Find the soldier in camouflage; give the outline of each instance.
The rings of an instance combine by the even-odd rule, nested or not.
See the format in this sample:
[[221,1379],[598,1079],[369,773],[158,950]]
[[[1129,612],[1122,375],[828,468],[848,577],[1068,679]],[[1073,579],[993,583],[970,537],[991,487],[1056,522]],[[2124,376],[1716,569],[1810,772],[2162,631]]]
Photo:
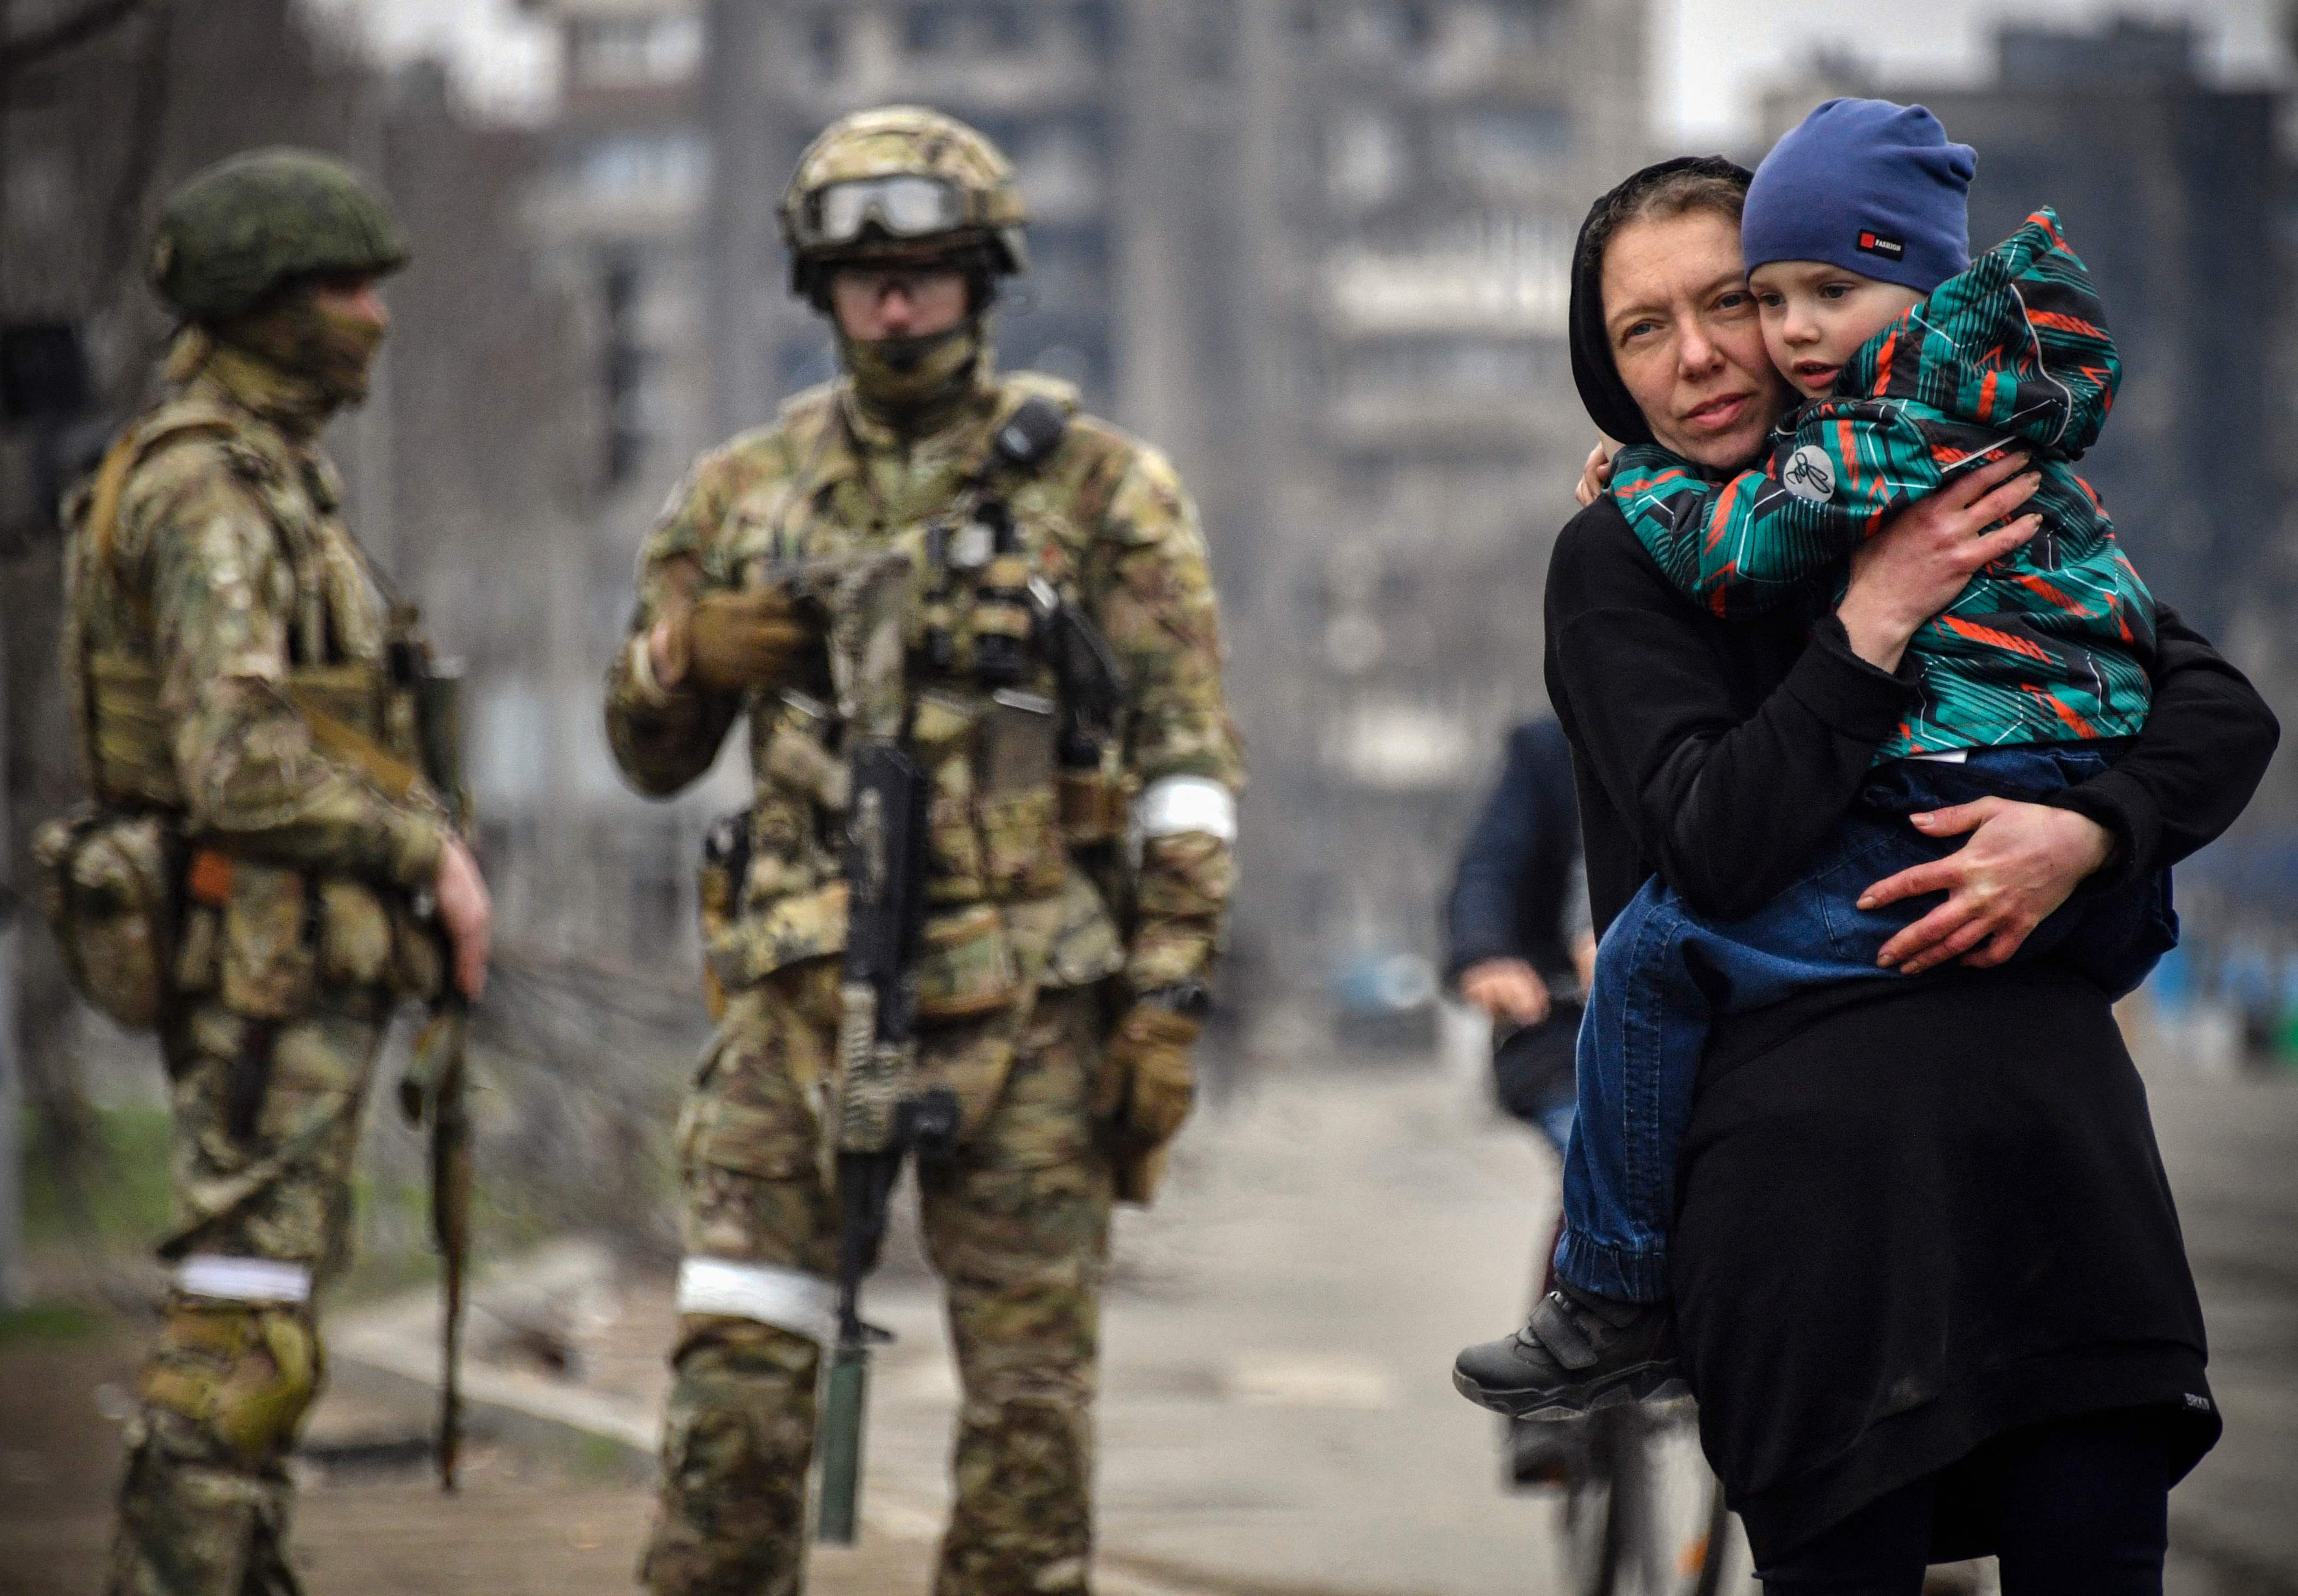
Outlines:
[[[993,369],[988,318],[1000,277],[1024,270],[1023,207],[1006,160],[979,133],[933,112],[895,106],[842,120],[806,151],[781,210],[796,290],[832,321],[843,376],[698,460],[641,548],[635,619],[607,686],[609,737],[624,772],[648,794],[670,795],[707,771],[733,722],[748,717],[755,786],[731,884],[705,897],[707,970],[725,1008],[680,1125],[685,1249],[659,1507],[640,1577],[660,1596],[787,1596],[803,1586],[806,1486],[822,1347],[831,1337],[837,1207],[827,1170],[846,901],[838,849],[845,790],[820,614],[794,595],[790,575],[850,554],[903,550],[912,572],[902,661],[910,748],[930,776],[928,919],[917,973],[922,1085],[951,1088],[961,1108],[957,1153],[920,1167],[924,1239],[945,1286],[963,1394],[954,1457],[956,1498],[935,1586],[940,1596],[1087,1590],[1098,1307],[1112,1200],[1147,1201],[1194,1092],[1190,1060],[1229,887],[1240,753],[1221,699],[1217,607],[1194,508],[1162,456],[1077,409],[1066,384]],[[1122,666],[1123,694],[1107,736],[1080,735],[1070,682],[1045,656],[1043,615],[1058,602],[1095,622]]]
[[[384,661],[393,622],[339,514],[340,479],[317,443],[327,418],[361,398],[387,319],[374,286],[407,255],[393,218],[358,176],[324,156],[277,149],[235,158],[196,176],[165,205],[151,260],[154,287],[184,320],[168,364],[169,396],[128,427],[65,510],[72,533],[63,663],[95,808],[78,826],[140,823],[163,836],[175,885],[139,941],[164,950],[150,1013],[171,1081],[176,1230],[161,1249],[175,1270],[159,1346],[142,1371],[108,1589],[115,1596],[276,1596],[297,1590],[284,1545],[292,1490],[283,1464],[323,1374],[313,1295],[345,1259],[352,1161],[363,1096],[393,1003],[452,979],[472,995],[484,980],[490,911],[482,878],[440,800],[426,787],[377,779],[416,762],[411,710]],[[84,959],[83,988],[106,1009],[136,1008],[115,964]],[[427,894],[453,950],[450,972],[416,902]],[[102,941],[103,925],[65,909],[59,930]]]

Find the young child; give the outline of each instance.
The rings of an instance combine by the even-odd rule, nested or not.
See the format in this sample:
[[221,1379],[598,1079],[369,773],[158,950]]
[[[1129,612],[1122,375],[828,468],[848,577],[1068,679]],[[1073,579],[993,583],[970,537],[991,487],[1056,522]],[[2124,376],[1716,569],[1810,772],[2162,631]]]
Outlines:
[[[1844,591],[1851,550],[1899,508],[2013,451],[2031,455],[2043,527],[2024,546],[1984,569],[1910,641],[1901,670],[1921,695],[1897,735],[1881,749],[1859,801],[1799,882],[1746,919],[1724,923],[1699,914],[1653,877],[1605,933],[1578,1045],[1578,1123],[1566,1162],[1566,1226],[1554,1260],[1558,1285],[1517,1336],[1464,1351],[1454,1380],[1471,1399],[1517,1416],[1558,1416],[1680,1389],[1667,1321],[1666,1273],[1674,1167],[1710,1020],[1832,981],[1892,975],[1878,963],[1882,944],[1933,905],[1864,906],[1866,887],[1960,847],[1962,837],[1926,838],[1907,817],[1990,796],[2041,803],[2107,768],[2145,721],[2154,605],[2072,462],[2095,441],[2111,404],[2120,366],[2086,273],[2046,210],[1974,264],[1968,260],[1964,198],[1975,160],[1923,108],[1841,99],[1823,104],[1777,145],[1754,176],[1742,216],[1743,251],[1769,356],[1808,401],[1781,422],[1764,465],[1718,483],[1649,444],[1620,451],[1609,490],[1648,552],[1686,593],[1724,617],[1753,614],[1820,585]],[[2121,889],[2080,892],[2029,935],[2017,957],[2053,955],[2118,996],[2136,986],[2177,937],[2167,874]]]

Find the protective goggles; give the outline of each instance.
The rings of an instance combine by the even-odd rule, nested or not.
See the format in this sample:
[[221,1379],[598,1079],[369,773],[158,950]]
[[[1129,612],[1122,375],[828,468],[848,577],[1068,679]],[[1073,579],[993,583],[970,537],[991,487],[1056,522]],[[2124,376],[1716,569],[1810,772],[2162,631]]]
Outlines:
[[802,210],[806,236],[799,242],[814,247],[856,244],[872,223],[897,239],[918,238],[956,230],[967,223],[965,196],[954,186],[935,178],[906,175],[852,180],[829,185],[814,194]]

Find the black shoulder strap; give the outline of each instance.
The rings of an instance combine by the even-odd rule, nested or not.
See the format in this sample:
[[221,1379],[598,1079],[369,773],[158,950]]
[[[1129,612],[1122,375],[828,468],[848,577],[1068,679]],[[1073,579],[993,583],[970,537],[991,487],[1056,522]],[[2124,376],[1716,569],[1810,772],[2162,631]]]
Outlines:
[[1033,472],[1046,462],[1058,448],[1068,428],[1068,420],[1060,405],[1044,395],[1033,395],[1020,404],[995,435],[995,452],[999,463],[1023,472]]

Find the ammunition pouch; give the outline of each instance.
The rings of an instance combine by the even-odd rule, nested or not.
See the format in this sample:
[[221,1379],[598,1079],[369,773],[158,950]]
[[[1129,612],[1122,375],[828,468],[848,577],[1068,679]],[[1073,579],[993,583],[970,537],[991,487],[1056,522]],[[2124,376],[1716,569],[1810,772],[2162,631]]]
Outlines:
[[982,1018],[1013,1007],[1022,990],[1022,978],[1015,949],[1003,916],[994,905],[984,903],[931,914],[926,922],[916,966],[916,1016],[921,1025]]
[[132,1030],[159,1027],[168,1010],[178,922],[178,889],[183,846],[171,817],[157,812],[134,814],[86,806],[41,826],[33,838],[36,890],[76,990],[101,1013]]
[[[119,652],[92,651],[83,660],[87,697],[84,750],[97,801],[41,828],[33,843],[40,897],[77,990],[105,1015],[135,1030],[158,1027],[174,995],[213,995],[229,1011],[252,1020],[285,1021],[309,1012],[320,986],[379,988],[422,998],[438,992],[444,978],[434,941],[402,901],[349,878],[316,878],[186,841],[182,831],[184,800],[156,675],[148,662]],[[332,755],[393,765],[416,739],[412,701],[389,691],[376,665],[359,663],[295,669],[285,685],[288,698],[313,723],[315,741]]]
[[1087,848],[1120,840],[1125,836],[1130,818],[1132,798],[1130,785],[1122,776],[1097,768],[1079,770],[1064,769],[1059,773],[1057,788],[1060,826],[1064,841],[1070,848]]

